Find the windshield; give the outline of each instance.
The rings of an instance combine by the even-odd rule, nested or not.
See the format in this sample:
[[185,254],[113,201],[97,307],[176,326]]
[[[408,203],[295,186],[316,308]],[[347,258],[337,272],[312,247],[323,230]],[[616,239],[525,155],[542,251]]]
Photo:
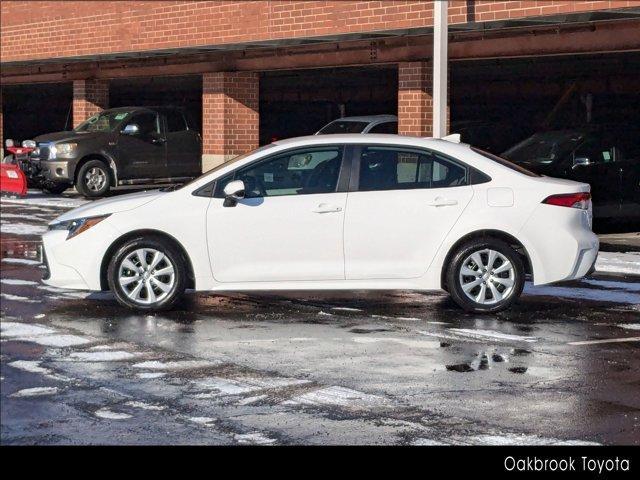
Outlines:
[[516,162],[524,162],[541,165],[550,164],[558,160],[563,158],[577,146],[581,142],[584,137],[584,133],[579,132],[557,131],[536,134],[532,136],[503,153],[503,157]]
[[317,134],[326,134],[357,133],[361,133],[365,129],[369,122],[351,121],[342,121],[338,120],[330,123],[321,129]]
[[250,152],[237,156],[230,160],[220,164],[205,172],[200,176],[180,186],[171,189],[175,190],[183,188],[192,184],[198,181],[204,177],[209,175],[223,168],[233,164],[240,161],[249,156],[262,151],[266,150],[275,146],[274,143],[262,146]]
[[104,111],[91,117],[73,130],[77,132],[111,132],[132,112],[119,110],[117,111]]

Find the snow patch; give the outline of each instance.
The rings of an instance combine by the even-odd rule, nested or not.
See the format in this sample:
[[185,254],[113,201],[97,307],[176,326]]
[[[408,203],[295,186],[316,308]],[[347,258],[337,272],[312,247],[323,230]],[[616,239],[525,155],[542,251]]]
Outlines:
[[347,388],[338,386],[332,386],[305,393],[281,403],[285,405],[331,406],[340,407],[369,408],[385,406],[389,403],[386,399]]
[[94,362],[122,361],[132,359],[138,355],[124,351],[93,351],[91,352],[75,352],[70,354],[69,357],[76,360]]
[[4,293],[0,293],[0,297],[5,299],[15,301],[27,303],[40,303],[42,302],[38,299],[33,299],[26,297],[18,295]]
[[0,280],[0,283],[8,285],[36,285],[39,283],[37,282],[28,280],[4,278]]
[[15,322],[0,322],[0,329],[2,336],[11,337],[16,337],[28,335],[31,336],[55,334],[57,332],[54,330],[38,324],[31,324]]
[[636,324],[630,323],[626,323],[628,324],[617,324],[617,326],[624,329],[633,330],[640,330],[640,323],[634,323]]
[[242,434],[235,434],[234,438],[239,444],[248,445],[272,445],[276,443],[276,440],[270,438],[259,432],[252,432],[254,433]]
[[97,417],[106,419],[117,420],[122,420],[132,418],[132,415],[120,412],[115,412],[105,407],[98,410],[94,413]]
[[29,191],[26,198],[2,199],[2,203],[27,205],[34,206],[51,207],[76,208],[89,202],[90,201],[78,198],[73,198],[54,196],[47,196],[41,192]]
[[245,377],[233,379],[228,379],[217,377],[211,377],[209,378],[195,382],[197,386],[204,389],[215,390],[214,396],[221,395],[237,395],[267,389],[279,388],[310,383],[310,381],[280,377],[267,378],[249,377]]
[[82,345],[93,342],[93,340],[75,335],[67,334],[55,334],[57,335],[28,336],[16,337],[15,340],[20,341],[32,342],[40,345],[54,347],[68,347]]
[[619,253],[615,252],[605,252],[599,251],[596,263],[596,271],[600,272],[621,273],[627,273],[640,275],[640,252]]
[[594,445],[600,445],[595,442],[576,440],[562,440],[554,438],[546,438],[533,435],[509,433],[503,434],[487,434],[475,435],[467,437],[450,437],[451,444],[458,445],[484,445],[505,446],[516,445],[520,446],[543,445],[577,445],[581,446]]
[[44,367],[40,367],[40,361],[17,360],[10,363],[8,365],[18,369],[32,373],[36,373],[46,375],[52,374],[52,371]]
[[21,223],[4,223],[0,225],[0,233],[8,234],[23,235],[40,235],[44,234],[47,230],[46,226]]
[[142,372],[144,373],[139,373],[136,375],[138,378],[145,379],[151,379],[160,378],[166,376],[166,374],[162,372]]
[[366,344],[371,343],[390,342],[400,344],[412,348],[439,348],[441,342],[437,341],[425,341],[406,339],[387,337],[353,337],[352,341],[356,343]]
[[158,405],[137,401],[128,401],[130,402],[126,402],[126,405],[136,408],[144,409],[145,410],[160,411],[165,409],[166,407],[162,405]]
[[50,395],[56,395],[60,390],[56,387],[35,387],[33,388],[29,388],[20,390],[10,395],[12,397],[30,397]]
[[191,417],[188,419],[192,422],[203,425],[207,426],[211,426],[213,424],[217,421],[217,419],[210,417]]
[[447,330],[463,337],[478,338],[485,339],[487,338],[500,341],[511,341],[534,342],[538,341],[536,337],[507,334],[497,331],[477,329],[462,329],[452,328]]
[[39,265],[42,263],[38,261],[30,259],[22,258],[2,258],[2,263],[14,264],[35,265]]
[[341,311],[358,312],[362,312],[362,310],[357,308],[345,307],[333,307],[330,309],[337,311]]
[[155,361],[147,361],[134,364],[133,367],[135,368],[151,370],[179,370],[201,368],[213,366],[219,364],[210,361],[202,360],[186,360],[184,361],[171,361],[167,362]]

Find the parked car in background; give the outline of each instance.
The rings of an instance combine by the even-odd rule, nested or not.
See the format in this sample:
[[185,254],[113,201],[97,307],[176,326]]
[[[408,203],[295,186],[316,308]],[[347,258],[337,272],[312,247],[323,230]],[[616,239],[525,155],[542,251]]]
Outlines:
[[640,222],[640,126],[629,126],[610,125],[606,126],[591,126],[543,132],[535,134],[504,152],[502,156],[526,168],[541,174],[589,183],[592,190],[594,216],[599,219],[626,220]]
[[27,165],[22,167],[28,177],[43,183],[50,192],[62,191],[74,184],[80,193],[88,197],[100,197],[106,195],[111,188],[119,185],[180,183],[198,176],[201,171],[201,136],[194,130],[181,109],[170,107],[123,107],[105,110],[87,120],[73,130],[46,134],[34,138],[37,148],[32,154]]
[[361,134],[373,133],[398,134],[398,118],[394,115],[372,115],[370,116],[357,116],[340,118],[331,122],[318,131],[315,135],[334,134],[362,133]]
[[49,224],[49,231],[42,236],[47,269],[44,282],[55,287],[96,290],[111,289],[121,304],[140,310],[156,310],[174,307],[187,287],[200,291],[277,290],[447,290],[460,307],[473,312],[495,312],[510,306],[521,294],[527,273],[536,285],[580,278],[592,270],[600,244],[591,230],[591,204],[588,184],[540,176],[466,144],[409,136],[352,134],[311,136],[275,142],[223,164],[176,191],[150,191],[93,202],[66,213]]
[[456,121],[451,123],[450,132],[460,134],[462,142],[466,143],[495,154],[499,154],[516,143],[521,141],[528,137],[533,131],[529,128],[523,127],[513,123],[509,123],[489,121],[470,120],[468,121]]

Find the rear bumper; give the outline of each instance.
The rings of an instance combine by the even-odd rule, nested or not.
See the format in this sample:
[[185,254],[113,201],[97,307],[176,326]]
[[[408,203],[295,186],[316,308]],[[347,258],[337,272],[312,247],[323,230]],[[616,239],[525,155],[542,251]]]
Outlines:
[[526,247],[532,263],[534,284],[539,285],[578,279],[588,275],[595,263],[599,248],[599,239],[590,229],[588,211],[549,205],[540,205],[521,231],[522,237],[528,239]]

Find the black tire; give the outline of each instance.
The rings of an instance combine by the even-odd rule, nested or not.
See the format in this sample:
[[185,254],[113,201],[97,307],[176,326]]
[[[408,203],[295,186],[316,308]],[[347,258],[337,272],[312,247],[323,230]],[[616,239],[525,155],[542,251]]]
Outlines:
[[44,192],[57,195],[62,193],[67,190],[70,186],[69,184],[62,184],[48,183],[41,188]]
[[[187,272],[185,268],[185,260],[183,256],[173,243],[161,237],[155,236],[133,238],[119,247],[109,263],[107,274],[108,283],[111,290],[115,295],[117,300],[121,305],[134,309],[145,311],[157,311],[171,309],[183,296],[187,283]],[[158,286],[154,279],[145,280],[144,274],[128,269],[125,265],[121,273],[121,266],[130,255],[134,255],[139,260],[139,256],[134,252],[141,249],[149,249],[145,255],[145,264],[150,264],[155,251],[165,254],[165,259],[158,265],[161,267],[159,271],[166,269],[166,265],[172,266],[174,276],[172,285],[164,297],[155,302],[151,302],[148,289],[150,285],[154,295],[160,297],[163,292]],[[142,285],[138,293],[133,292],[138,285],[138,280],[131,281],[128,285],[122,286],[120,280],[122,272],[124,278],[133,278],[137,275]],[[164,285],[170,283],[169,276],[161,276],[160,279]],[[143,296],[139,301],[128,294]],[[138,266],[134,258],[133,263]],[[132,272],[136,275],[128,275]]]
[[[507,243],[498,239],[489,237],[487,238],[471,240],[459,246],[452,256],[446,272],[446,281],[449,293],[455,302],[466,311],[476,313],[493,313],[509,308],[520,296],[524,287],[525,273],[523,261],[520,255]],[[489,262],[489,249],[499,254],[492,254],[495,258],[492,269],[485,270]],[[463,266],[473,271],[474,275],[460,277]],[[475,253],[480,254],[480,267],[469,257]],[[484,304],[469,297],[462,286],[463,281],[470,296],[480,299],[484,299]],[[494,288],[498,296],[504,295],[504,297],[496,301],[493,295]],[[503,258],[510,262],[511,268],[504,262]],[[504,286],[511,281],[511,287]],[[508,271],[500,271],[502,266]]]
[[[104,196],[109,192],[111,181],[110,171],[107,165],[103,162],[99,160],[91,160],[82,165],[77,174],[76,187],[80,194],[88,198],[96,198]],[[96,186],[87,175],[91,176],[90,172],[95,172],[99,178],[105,179]]]

